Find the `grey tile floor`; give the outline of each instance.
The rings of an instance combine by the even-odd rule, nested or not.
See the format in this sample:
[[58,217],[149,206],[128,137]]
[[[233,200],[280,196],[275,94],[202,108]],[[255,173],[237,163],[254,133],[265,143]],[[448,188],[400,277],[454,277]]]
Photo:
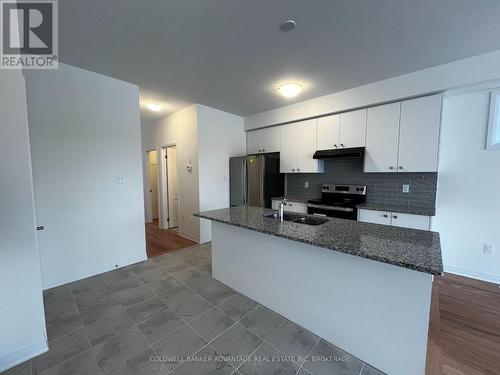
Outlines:
[[104,375],[229,374],[247,375],[266,374],[300,374],[378,375],[382,373],[278,314],[211,278],[211,245],[205,244],[184,249],[129,266],[45,291],[44,298],[49,346],[48,352],[3,373],[3,375],[75,375],[100,374]]

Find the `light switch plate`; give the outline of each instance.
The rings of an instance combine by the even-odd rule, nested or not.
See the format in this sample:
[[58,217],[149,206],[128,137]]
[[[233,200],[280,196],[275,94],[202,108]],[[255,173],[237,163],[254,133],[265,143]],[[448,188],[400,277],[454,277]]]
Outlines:
[[483,251],[484,254],[488,254],[490,255],[494,254],[494,246],[490,244],[484,244]]
[[309,186],[309,185],[308,181],[305,181],[304,184],[304,188],[308,188]]
[[125,180],[124,176],[116,176],[115,179],[115,183],[118,184],[125,184]]
[[409,193],[410,187],[410,185],[408,184],[403,184],[402,187],[402,192],[405,193]]

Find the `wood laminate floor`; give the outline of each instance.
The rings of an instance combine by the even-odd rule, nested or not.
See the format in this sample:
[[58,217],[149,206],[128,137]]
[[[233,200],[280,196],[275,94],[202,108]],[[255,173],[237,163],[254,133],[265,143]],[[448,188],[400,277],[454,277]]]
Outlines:
[[426,375],[500,375],[500,289],[497,285],[455,275],[447,274],[434,279],[427,363]]
[[158,224],[158,220],[156,219],[151,223],[146,223],[146,246],[148,259],[149,258],[164,254],[172,251],[177,250],[195,245],[196,243],[186,238],[179,235],[177,228],[167,229],[161,229]]

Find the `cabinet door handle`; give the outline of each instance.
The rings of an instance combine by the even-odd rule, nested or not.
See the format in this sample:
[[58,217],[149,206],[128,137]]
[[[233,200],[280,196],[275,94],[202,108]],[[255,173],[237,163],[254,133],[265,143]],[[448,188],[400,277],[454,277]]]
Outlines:
[[386,214],[384,214],[383,217],[386,218],[389,216]]
[[299,170],[301,169],[297,169],[297,172],[301,171]]
[[389,167],[390,170],[394,170],[394,167],[392,166]]
[[265,149],[262,149],[262,152],[265,152]]
[[402,170],[403,170],[403,166],[399,166],[399,169]]
[[334,147],[337,148],[338,148],[337,144],[334,144]]
[[295,170],[296,169],[292,169],[293,173]]
[[341,144],[341,147],[345,147],[344,144]]
[[396,219],[399,217],[395,215],[394,214],[393,218]]

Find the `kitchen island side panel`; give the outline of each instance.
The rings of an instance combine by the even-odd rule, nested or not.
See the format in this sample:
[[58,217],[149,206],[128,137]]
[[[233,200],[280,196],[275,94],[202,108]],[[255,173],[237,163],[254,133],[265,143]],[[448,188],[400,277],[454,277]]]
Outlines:
[[234,289],[282,315],[384,372],[397,375],[423,375],[425,371],[427,340],[432,282],[432,275],[325,249],[217,222],[212,222],[212,255],[213,277]]

